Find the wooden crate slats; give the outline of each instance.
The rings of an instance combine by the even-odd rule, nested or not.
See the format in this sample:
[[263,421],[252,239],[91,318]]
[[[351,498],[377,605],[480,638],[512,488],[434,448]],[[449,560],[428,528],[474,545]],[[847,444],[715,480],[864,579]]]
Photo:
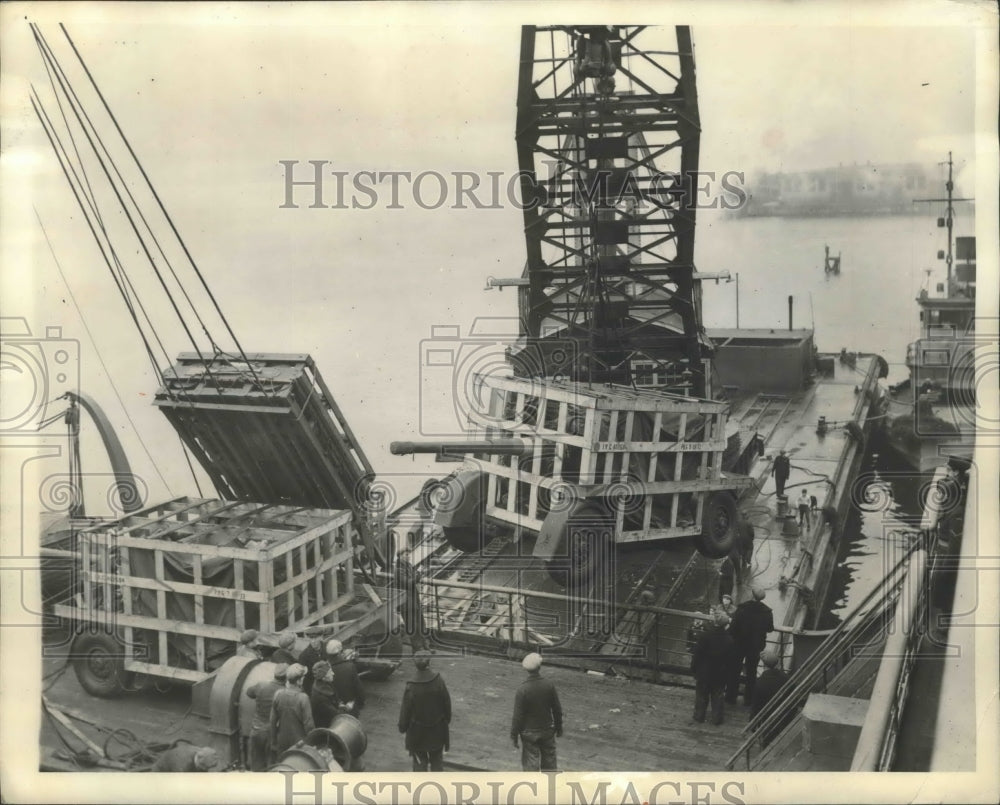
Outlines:
[[[200,593],[215,598],[248,603],[262,603],[267,600],[266,594],[260,592],[240,589],[229,589],[222,587],[207,587],[203,585],[171,580],[167,581],[135,575],[126,577],[119,574],[110,574],[99,571],[88,571],[88,579],[94,582],[116,584],[136,590],[145,590],[154,591],[159,594],[175,594],[195,596]],[[160,607],[158,603],[155,608],[160,612]]]
[[354,597],[352,593],[344,593],[333,600],[315,612],[313,616],[305,617],[298,620],[290,620],[285,628],[289,630],[298,630],[316,623],[329,616],[351,603]]
[[[177,499],[170,506],[150,507],[143,522],[119,529],[127,518],[81,534],[79,542],[82,594],[77,605],[60,604],[64,616],[87,622],[103,618],[124,629],[129,645],[140,645],[143,664],[130,648],[128,661],[138,667],[175,669],[181,678],[202,678],[220,657],[229,656],[241,632],[248,627],[268,632],[337,620],[336,612],[353,600],[354,544],[350,512],[338,512],[283,505],[238,504]],[[235,530],[271,540],[266,548],[249,549],[203,543],[216,539],[228,539]],[[171,535],[185,534],[187,541],[138,536],[129,527],[171,529]]]
[[[234,593],[241,592],[246,595],[244,572],[244,561],[239,559],[233,559],[234,583]],[[237,597],[235,607],[235,616],[236,628],[242,631],[246,629],[246,608],[243,597]]]

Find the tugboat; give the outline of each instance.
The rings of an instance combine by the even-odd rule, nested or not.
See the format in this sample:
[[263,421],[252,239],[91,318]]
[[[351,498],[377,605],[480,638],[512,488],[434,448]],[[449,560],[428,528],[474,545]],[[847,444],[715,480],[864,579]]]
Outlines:
[[890,388],[890,409],[886,412],[888,443],[911,465],[922,473],[940,464],[941,454],[970,458],[975,436],[975,360],[976,250],[974,237],[953,237],[954,203],[973,199],[954,198],[953,161],[949,151],[945,199],[916,199],[920,202],[946,202],[946,216],[938,218],[938,226],[947,229],[947,249],[938,252],[938,258],[946,261],[947,272],[946,281],[938,284],[933,296],[925,286],[916,299],[920,318],[920,337],[907,347],[906,362],[910,377]]

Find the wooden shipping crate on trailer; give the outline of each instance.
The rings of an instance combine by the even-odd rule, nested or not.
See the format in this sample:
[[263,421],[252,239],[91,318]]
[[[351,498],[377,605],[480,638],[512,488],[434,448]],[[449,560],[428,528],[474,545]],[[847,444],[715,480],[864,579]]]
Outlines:
[[[117,655],[96,658],[104,662],[119,663],[119,670],[197,682],[206,678],[234,653],[241,633],[251,627],[263,635],[337,622],[339,612],[356,602],[351,512],[182,497],[80,532],[77,537],[78,576],[75,595],[54,608],[55,615],[73,620],[86,634],[114,635],[119,642]],[[346,637],[356,634],[380,617],[380,609],[369,607],[369,611],[337,635]],[[89,652],[73,651],[86,672]],[[118,692],[95,684],[97,696]]]
[[489,399],[488,410],[478,418],[488,440],[524,437],[531,445],[530,456],[484,453],[468,457],[486,478],[484,515],[540,534],[534,555],[550,557],[558,552],[554,544],[566,530],[568,519],[592,514],[606,524],[614,544],[643,542],[689,536],[700,540],[699,550],[713,552],[711,534],[720,518],[722,530],[730,534],[737,526],[736,496],[753,482],[750,478],[723,472],[722,462],[726,447],[726,403],[627,387],[483,375],[480,399]]

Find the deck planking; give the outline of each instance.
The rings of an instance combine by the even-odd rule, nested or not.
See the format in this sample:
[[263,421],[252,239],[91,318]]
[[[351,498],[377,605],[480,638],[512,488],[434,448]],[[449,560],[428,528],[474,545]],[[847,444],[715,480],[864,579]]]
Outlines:
[[[738,747],[748,710],[741,706],[728,708],[726,721],[720,726],[692,722],[693,697],[693,688],[660,685],[548,666],[542,672],[556,683],[564,711],[564,736],[556,742],[561,771],[679,771],[722,770],[726,759]],[[449,765],[477,770],[520,771],[520,753],[508,740],[515,689],[526,676],[518,661],[478,656],[437,656],[431,663],[447,682],[453,703],[450,752],[444,757]],[[83,692],[71,670],[61,675],[45,693],[53,704],[66,706],[109,729],[126,727],[146,742],[161,742],[183,737],[197,744],[210,742],[207,720],[188,711],[189,700],[181,686],[161,695],[153,691],[128,694],[112,702],[93,698]],[[367,703],[361,716],[369,742],[364,758],[366,772],[408,771],[411,765],[396,724],[402,693],[414,667],[408,658],[387,681],[365,683]],[[42,758],[53,766],[52,751],[63,748],[43,719]],[[102,732],[78,723],[99,744],[103,744]],[[46,672],[58,667],[58,660],[48,660]]]

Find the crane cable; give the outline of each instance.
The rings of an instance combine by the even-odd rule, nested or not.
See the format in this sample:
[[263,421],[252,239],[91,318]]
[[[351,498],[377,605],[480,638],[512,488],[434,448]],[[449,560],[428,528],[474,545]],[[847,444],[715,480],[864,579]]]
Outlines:
[[[79,111],[73,105],[73,112],[117,200],[119,205],[135,235],[144,254],[159,282],[195,351],[205,366],[206,372],[214,384],[218,385],[212,376],[209,366],[173,296],[168,287],[145,241],[108,168],[101,156],[94,141],[95,136],[100,143],[101,139],[95,128],[93,138],[84,124]],[[44,60],[54,60],[54,56],[47,49],[47,43],[44,47],[41,41],[42,37],[33,23],[32,26],[38,46]],[[63,80],[57,70],[57,79],[68,99],[70,95],[63,84]]]
[[85,193],[90,209],[89,214],[75,187],[91,189],[87,174],[64,113],[58,93],[55,97],[80,164],[81,179],[63,143],[42,104],[36,90],[33,86],[32,104],[60,163],[65,177],[77,196],[78,204],[89,224],[95,219],[107,242],[107,249],[116,266],[112,266],[105,251],[105,247],[92,224],[91,230],[114,281],[138,330],[157,377],[162,381],[162,372],[144,331],[138,321],[133,304],[125,287],[126,282],[160,349],[169,362],[169,357],[152,324],[147,311],[129,281],[116,251],[104,226],[96,200]]
[[[197,309],[171,263],[125,179],[97,131],[94,124],[61,66],[55,58],[47,42],[40,34],[36,34],[36,40],[40,49],[44,46],[46,53],[46,70],[49,70],[48,62],[52,63],[53,69],[57,70],[60,86],[73,107],[73,111],[84,133],[83,119],[89,125],[114,172],[139,216],[154,244],[178,286],[205,335],[216,352],[220,351]],[[62,105],[53,83],[53,91],[62,111]],[[67,121],[66,126],[72,140],[72,132]],[[83,170],[82,160],[77,151],[77,156]],[[100,154],[94,149],[96,157],[101,160]],[[50,72],[50,84],[53,79]]]
[[66,287],[72,302],[94,347],[95,352],[114,393],[126,417],[133,429],[144,451],[152,464],[154,469],[170,495],[174,494],[158,466],[140,432],[124,403],[122,396],[104,360],[81,308],[77,301],[62,269],[40,216],[37,210],[34,211],[54,262]]
[[64,25],[60,23],[60,27],[93,87],[144,179],[172,231],[213,305],[227,331],[237,348],[242,359],[259,385],[260,381],[242,346],[236,336],[203,275],[178,231],[142,165],[100,90],[77,48],[68,33]]

